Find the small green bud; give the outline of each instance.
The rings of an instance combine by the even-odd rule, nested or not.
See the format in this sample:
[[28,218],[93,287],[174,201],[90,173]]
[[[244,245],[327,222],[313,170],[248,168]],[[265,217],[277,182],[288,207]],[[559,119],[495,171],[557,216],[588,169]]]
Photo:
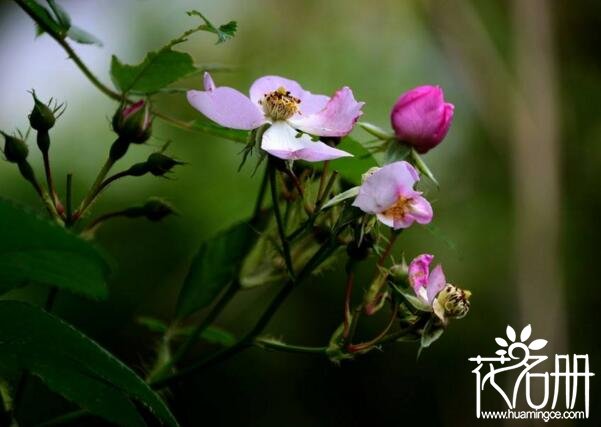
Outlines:
[[406,281],[408,278],[408,266],[405,260],[403,259],[402,263],[391,266],[389,270],[390,276],[395,283],[400,283]]
[[155,176],[162,176],[169,172],[172,168],[178,165],[182,165],[183,163],[161,153],[157,152],[158,153],[152,153],[148,158],[146,163],[148,168],[148,171]]
[[149,105],[143,100],[142,100],[128,106],[120,106],[113,117],[112,123],[113,129],[119,136],[122,139],[128,142],[139,144],[146,142],[150,138],[151,134],[152,122]]
[[171,214],[176,213],[172,206],[165,202],[159,199],[154,198],[147,201],[143,207],[144,213],[147,219],[154,221],[160,221],[165,217]]
[[27,145],[24,141],[20,139],[7,134],[3,132],[1,132],[5,139],[4,152],[5,157],[7,161],[14,163],[21,163],[26,160],[29,153],[29,150]]
[[132,176],[142,176],[149,172],[149,170],[147,162],[142,162],[132,165],[127,171],[127,175]]
[[56,119],[54,112],[49,106],[43,103],[36,97],[35,92],[32,92],[34,100],[34,107],[32,111],[29,116],[30,126],[37,131],[46,132],[54,126]]

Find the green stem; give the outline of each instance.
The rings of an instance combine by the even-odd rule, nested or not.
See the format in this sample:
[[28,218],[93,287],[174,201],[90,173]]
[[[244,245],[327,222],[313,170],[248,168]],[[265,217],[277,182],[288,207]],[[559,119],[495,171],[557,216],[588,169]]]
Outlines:
[[255,338],[253,345],[262,349],[267,350],[271,350],[283,352],[293,353],[316,354],[325,354],[327,347],[316,347],[293,345],[285,343],[264,338]]
[[225,292],[214,306],[206,317],[198,324],[190,335],[173,356],[170,361],[156,371],[153,375],[148,378],[148,382],[152,383],[157,381],[164,377],[179,361],[183,359],[188,352],[197,341],[206,328],[210,326],[229,303],[240,289],[240,284],[236,281],[229,286]]
[[260,217],[261,210],[263,201],[267,186],[269,175],[270,168],[271,167],[267,166],[264,172],[259,189],[259,192],[256,200],[255,205],[253,212],[253,219],[256,219]]
[[83,216],[86,210],[92,203],[98,195],[102,188],[103,181],[115,162],[109,155],[109,157],[101,169],[98,174],[95,180],[83,201],[81,203],[75,215],[76,216],[76,220]]
[[285,261],[289,276],[293,281],[295,276],[292,261],[289,242],[286,236],[283,220],[281,214],[277,189],[276,174],[277,171],[273,165],[268,165],[272,200],[274,215],[276,219],[278,231],[282,246],[284,259]]
[[69,228],[72,222],[73,209],[72,211],[73,206],[72,197],[72,187],[73,173],[68,173],[66,180],[66,203],[65,210],[66,208],[65,215],[65,225]]
[[185,368],[180,371],[151,384],[155,389],[159,389],[170,386],[185,377],[189,375],[224,361],[253,345],[255,338],[260,335],[283,303],[294,289],[305,279],[326,259],[335,252],[338,246],[334,235],[317,251],[300,272],[295,281],[290,280],[283,286],[258,320],[250,332],[233,346],[198,361]]

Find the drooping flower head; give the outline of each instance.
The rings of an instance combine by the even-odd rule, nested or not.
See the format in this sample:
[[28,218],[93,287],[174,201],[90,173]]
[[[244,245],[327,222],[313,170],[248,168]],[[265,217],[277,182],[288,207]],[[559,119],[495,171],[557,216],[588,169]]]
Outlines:
[[245,130],[255,129],[267,123],[272,124],[263,135],[261,148],[274,156],[282,159],[314,161],[328,160],[352,155],[346,152],[330,146],[320,141],[313,141],[309,135],[329,137],[340,137],[349,134],[361,113],[362,103],[355,100],[352,92],[347,86],[340,89],[331,97],[313,94],[305,90],[295,81],[276,76],[266,76],[258,79],[251,86],[248,97],[235,89],[227,87],[216,87],[209,73],[204,74],[204,91],[190,90],[187,94],[189,103],[208,118],[224,127]]
[[391,121],[395,134],[398,139],[411,145],[420,153],[424,153],[435,147],[444,139],[451,125],[455,105],[445,102],[443,90],[437,86],[420,86],[403,93],[396,102],[391,112]]
[[402,229],[410,227],[414,223],[427,224],[432,220],[433,212],[430,203],[423,197],[421,192],[414,190],[414,186],[419,180],[419,175],[412,165],[405,161],[398,161],[368,173],[361,186],[353,205],[367,213],[376,215],[379,221],[386,225],[395,229]]
[[462,318],[468,313],[470,306],[469,299],[471,295],[470,291],[461,289],[447,282],[441,264],[437,265],[434,269],[430,270],[430,265],[434,257],[432,254],[422,254],[412,260],[408,268],[408,280],[417,297],[430,306],[439,319],[444,322],[449,318]]

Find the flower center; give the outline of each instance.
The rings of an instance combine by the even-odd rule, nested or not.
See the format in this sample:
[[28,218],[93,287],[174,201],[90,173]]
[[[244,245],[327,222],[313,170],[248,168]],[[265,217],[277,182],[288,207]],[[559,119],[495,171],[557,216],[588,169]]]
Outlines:
[[406,214],[410,211],[411,207],[411,199],[400,196],[394,204],[381,213],[386,217],[390,217],[396,220],[402,220]]
[[440,292],[438,298],[444,308],[446,315],[452,318],[462,318],[468,313],[470,306],[469,299],[471,295],[471,291],[464,290],[448,283],[444,290]]
[[281,120],[285,120],[291,117],[299,111],[299,105],[301,100],[291,95],[283,86],[274,91],[265,94],[263,99],[258,102],[262,105],[265,115],[275,121]]

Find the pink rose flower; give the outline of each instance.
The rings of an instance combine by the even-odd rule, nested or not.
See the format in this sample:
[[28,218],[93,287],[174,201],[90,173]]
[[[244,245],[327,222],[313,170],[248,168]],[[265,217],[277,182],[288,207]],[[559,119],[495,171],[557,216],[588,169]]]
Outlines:
[[435,298],[440,291],[446,287],[446,279],[441,265],[438,265],[430,272],[430,265],[434,257],[432,254],[422,254],[412,260],[408,269],[408,276],[410,284],[418,298],[432,307]]
[[395,104],[391,112],[391,122],[397,138],[411,145],[420,153],[425,153],[436,146],[444,139],[451,125],[454,109],[454,104],[444,102],[444,95],[442,89],[437,86],[419,86],[401,95]]
[[[204,91],[190,90],[187,94],[189,103],[208,118],[224,127],[245,130],[255,129],[267,123],[272,124],[263,135],[261,148],[274,156],[282,159],[314,161],[328,160],[352,155],[346,152],[330,146],[320,141],[313,141],[308,134],[317,136],[340,137],[350,133],[362,111],[363,102],[356,102],[351,91],[347,86],[340,89],[331,97],[313,94],[305,90],[295,81],[276,76],[266,76],[258,79],[251,86],[248,97],[235,89],[227,87],[216,87],[209,73],[204,74]],[[299,131],[305,132],[298,137]]]
[[405,161],[398,161],[378,169],[367,177],[362,184],[353,205],[367,213],[376,215],[379,221],[386,225],[395,229],[409,228],[414,222],[426,224],[432,220],[433,212],[430,203],[423,197],[421,192],[414,190],[414,186],[419,180],[419,175],[412,165]]

